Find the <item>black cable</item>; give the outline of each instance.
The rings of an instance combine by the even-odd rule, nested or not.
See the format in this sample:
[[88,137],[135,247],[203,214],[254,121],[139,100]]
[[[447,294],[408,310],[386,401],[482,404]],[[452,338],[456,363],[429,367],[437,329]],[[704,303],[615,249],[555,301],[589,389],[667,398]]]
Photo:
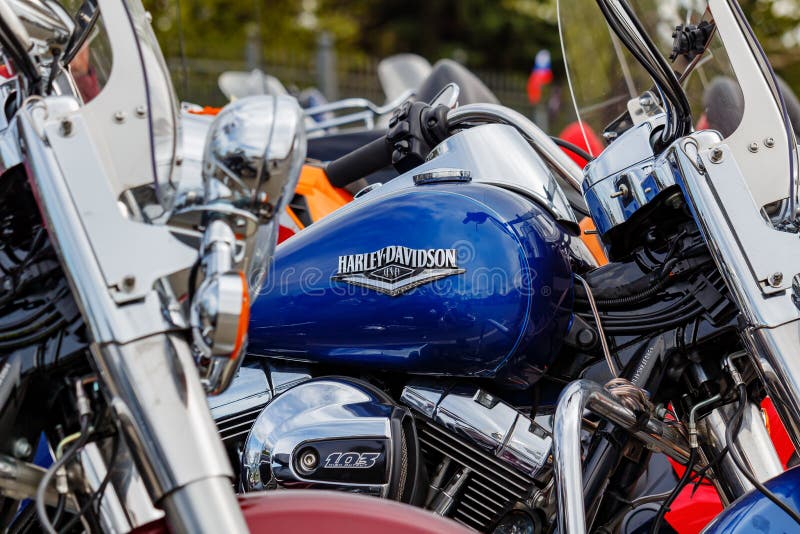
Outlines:
[[4,19],[0,18],[0,44],[5,53],[11,57],[15,72],[21,73],[24,77],[26,82],[29,82],[33,88],[40,78],[36,67],[29,55],[27,50],[24,49],[22,44],[17,42],[12,36],[16,34]]
[[[648,313],[637,314],[633,316],[629,313],[621,313],[603,312],[602,319],[604,324],[614,325],[615,323],[624,326],[637,325],[649,325],[659,321],[666,321],[678,317],[686,318],[695,314],[703,309],[701,305],[690,295],[687,295],[678,299],[668,308]],[[580,312],[579,315],[592,316],[587,312]]]
[[61,313],[57,310],[53,310],[48,315],[43,314],[32,317],[28,320],[27,324],[23,324],[13,330],[9,329],[3,329],[0,333],[0,344],[19,339],[21,337],[33,333],[39,334],[41,329],[61,317]]
[[655,534],[659,532],[660,527],[666,513],[668,512],[671,505],[677,497],[683,488],[690,480],[692,472],[692,468],[696,462],[697,454],[697,449],[693,448],[690,451],[690,455],[684,472],[678,483],[668,497],[662,502],[655,520],[650,530],[650,534]]
[[53,54],[51,66],[49,74],[44,91],[47,95],[51,95],[54,81],[57,73],[60,66],[59,61],[61,54],[61,49],[56,49]]
[[201,259],[198,257],[191,267],[189,275],[188,286],[188,294],[187,298],[190,305],[193,302],[194,296],[197,289],[197,280],[199,275],[199,271],[201,266]]
[[[691,108],[687,97],[674,72],[646,31],[633,10],[626,1],[619,2],[638,36],[641,40],[643,47],[638,47],[636,42],[627,39],[627,29],[618,27],[623,21],[619,18],[602,1],[598,3],[607,20],[616,22],[612,27],[625,45],[648,72],[656,83],[657,88],[664,93],[674,107],[675,116],[673,123],[669,125],[661,140],[666,144],[687,134],[691,129]],[[655,63],[649,62],[644,52],[649,52]]]
[[37,531],[36,526],[37,522],[35,518],[36,514],[35,506],[31,503],[23,509],[22,509],[14,519],[13,523],[9,526],[5,534],[24,534]]
[[37,516],[41,524],[42,529],[49,534],[57,534],[47,513],[46,504],[46,493],[51,481],[57,472],[72,459],[79,449],[83,447],[88,440],[89,436],[89,430],[90,416],[87,414],[81,416],[80,429],[80,436],[65,453],[50,466],[43,476],[37,488],[36,495],[36,506]]
[[[699,306],[690,306],[685,309],[677,310],[681,313],[667,317],[643,321],[625,321],[624,319],[609,321],[606,317],[601,316],[603,323],[604,330],[618,332],[638,332],[672,327],[683,324],[697,317],[704,310]],[[583,319],[587,320],[593,316],[586,314],[580,314]]]
[[59,530],[59,534],[65,534],[75,527],[80,520],[92,506],[94,514],[99,515],[100,506],[107,486],[111,480],[112,469],[118,453],[120,440],[119,433],[115,433],[114,438],[111,455],[106,469],[106,473],[103,479],[97,489],[87,500],[81,507],[77,513],[65,524],[63,528]]
[[63,494],[59,494],[55,513],[52,520],[54,527],[59,523],[63,515],[65,507],[66,502],[66,498]]
[[24,346],[30,345],[44,340],[54,334],[59,330],[67,325],[67,323],[63,318],[59,318],[57,321],[32,334],[22,338],[18,338],[3,342],[0,342],[0,352],[5,351],[9,351]]
[[[650,534],[657,534],[660,528],[666,514],[670,509],[671,505],[683,489],[693,479],[692,470],[696,462],[698,455],[698,451],[696,447],[690,448],[690,456],[685,466],[685,470],[678,483],[667,498],[662,502],[655,520],[650,529]],[[707,408],[716,409],[731,402],[723,400],[720,402],[707,407]],[[703,473],[708,469],[711,463],[703,468]],[[722,455],[719,455],[715,461],[720,460]]]
[[729,453],[736,466],[754,487],[788,515],[800,526],[800,514],[789,506],[776,495],[762,484],[745,465],[736,448],[732,446],[733,442],[733,435],[737,433],[740,429],[747,401],[747,392],[744,384],[738,384],[737,389],[739,400],[739,404],[733,420],[730,425],[726,428],[725,438],[729,449]]
[[594,159],[590,154],[578,146],[570,142],[560,138],[553,136],[551,136],[552,141],[558,146],[566,149],[572,152],[580,157],[584,159],[588,162]]
[[[709,461],[704,467],[696,471],[696,477],[695,475],[693,494],[706,477],[708,471],[717,467],[727,454],[729,450],[729,446],[726,444],[713,460]],[[721,402],[713,406],[711,410],[717,409],[731,404],[737,401],[737,396],[733,398],[723,399]]]
[[0,332],[4,332],[17,329],[26,325],[37,319],[47,312],[52,311],[52,306],[48,301],[41,304],[35,304],[37,306],[31,314],[16,319],[12,322],[6,323],[0,322]]

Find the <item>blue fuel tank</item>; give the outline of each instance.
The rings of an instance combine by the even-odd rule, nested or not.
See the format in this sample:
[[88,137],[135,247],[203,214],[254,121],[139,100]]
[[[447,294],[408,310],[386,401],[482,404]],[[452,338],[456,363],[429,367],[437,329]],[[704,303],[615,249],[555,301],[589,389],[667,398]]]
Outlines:
[[511,387],[527,387],[541,376],[558,352],[571,318],[573,291],[569,251],[572,238],[544,207],[513,191],[483,183],[440,183],[412,186],[361,199],[294,236],[278,248],[266,282],[252,305],[248,353],[358,369],[496,379]]
[[[709,534],[740,534],[751,533],[782,534],[790,532],[797,532],[800,528],[794,520],[763,494],[754,489],[737,500],[729,507],[722,511],[702,532]],[[794,467],[763,483],[768,489],[793,510],[800,510],[800,467]]]

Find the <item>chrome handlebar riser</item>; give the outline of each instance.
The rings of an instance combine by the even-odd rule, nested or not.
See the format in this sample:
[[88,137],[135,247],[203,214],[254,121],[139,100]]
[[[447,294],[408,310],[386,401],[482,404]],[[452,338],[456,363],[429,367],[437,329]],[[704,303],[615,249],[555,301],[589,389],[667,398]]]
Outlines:
[[228,272],[233,269],[235,261],[235,256],[236,238],[233,231],[227,223],[221,220],[214,220],[208,226],[203,236],[200,254],[201,254],[203,270],[207,278]]
[[194,344],[204,358],[210,360],[205,369],[203,384],[209,394],[218,394],[229,386],[241,363],[241,353],[244,347],[243,321],[248,317],[248,289],[241,271],[235,271],[236,238],[226,220],[216,219],[207,227],[202,241],[201,262],[204,280],[196,291],[191,305],[190,314]]

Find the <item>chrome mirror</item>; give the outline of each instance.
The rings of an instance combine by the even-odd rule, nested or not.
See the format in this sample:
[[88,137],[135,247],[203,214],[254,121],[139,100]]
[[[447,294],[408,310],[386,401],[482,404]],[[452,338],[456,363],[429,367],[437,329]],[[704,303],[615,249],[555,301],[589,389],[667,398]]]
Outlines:
[[61,5],[53,0],[6,0],[7,4],[16,15],[29,36],[42,50],[52,53],[54,49],[63,50],[71,38],[75,28],[75,24],[71,17]]
[[209,126],[203,154],[202,171],[205,202],[193,212],[202,215],[200,226],[204,227],[200,267],[203,281],[195,292],[191,305],[191,321],[195,347],[207,359],[202,368],[203,380],[208,393],[217,394],[225,389],[235,374],[245,342],[249,304],[260,289],[277,242],[279,216],[293,196],[306,154],[304,115],[296,99],[286,96],[259,96],[242,98],[226,106]]
[[283,210],[293,194],[306,153],[305,134],[303,127],[304,115],[294,97],[260,95],[243,98],[226,106],[217,116],[210,127],[203,155],[203,177],[207,202],[226,202],[239,209],[249,211],[261,222],[267,222]]
[[444,86],[436,96],[431,100],[430,104],[432,107],[436,107],[440,105],[444,105],[450,109],[454,109],[457,107],[460,94],[460,86],[457,84],[452,82]]
[[253,251],[251,258],[246,258],[244,267],[251,296],[258,291],[265,276],[267,265],[277,243],[278,217],[293,196],[306,154],[306,142],[303,112],[294,97],[258,95],[244,98],[227,105],[217,116],[209,128],[203,156],[203,177],[206,206],[220,213],[227,212],[235,230],[249,239],[248,249]]

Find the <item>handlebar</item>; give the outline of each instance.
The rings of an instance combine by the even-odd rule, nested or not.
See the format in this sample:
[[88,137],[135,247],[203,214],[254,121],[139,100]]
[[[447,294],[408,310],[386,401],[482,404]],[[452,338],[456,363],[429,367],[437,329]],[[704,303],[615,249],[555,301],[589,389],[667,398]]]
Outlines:
[[329,163],[326,168],[326,173],[332,185],[336,187],[344,187],[355,181],[387,166],[392,163],[392,147],[384,135],[359,148]]
[[[498,123],[507,124],[517,129],[528,142],[562,178],[565,184],[578,193],[582,192],[582,170],[553,141],[548,135],[520,113],[500,105],[492,104],[471,104],[448,111],[446,120],[448,129],[454,130],[476,123]],[[393,163],[392,158],[392,144],[386,135],[329,163],[326,170],[329,179],[334,186],[343,187]]]

